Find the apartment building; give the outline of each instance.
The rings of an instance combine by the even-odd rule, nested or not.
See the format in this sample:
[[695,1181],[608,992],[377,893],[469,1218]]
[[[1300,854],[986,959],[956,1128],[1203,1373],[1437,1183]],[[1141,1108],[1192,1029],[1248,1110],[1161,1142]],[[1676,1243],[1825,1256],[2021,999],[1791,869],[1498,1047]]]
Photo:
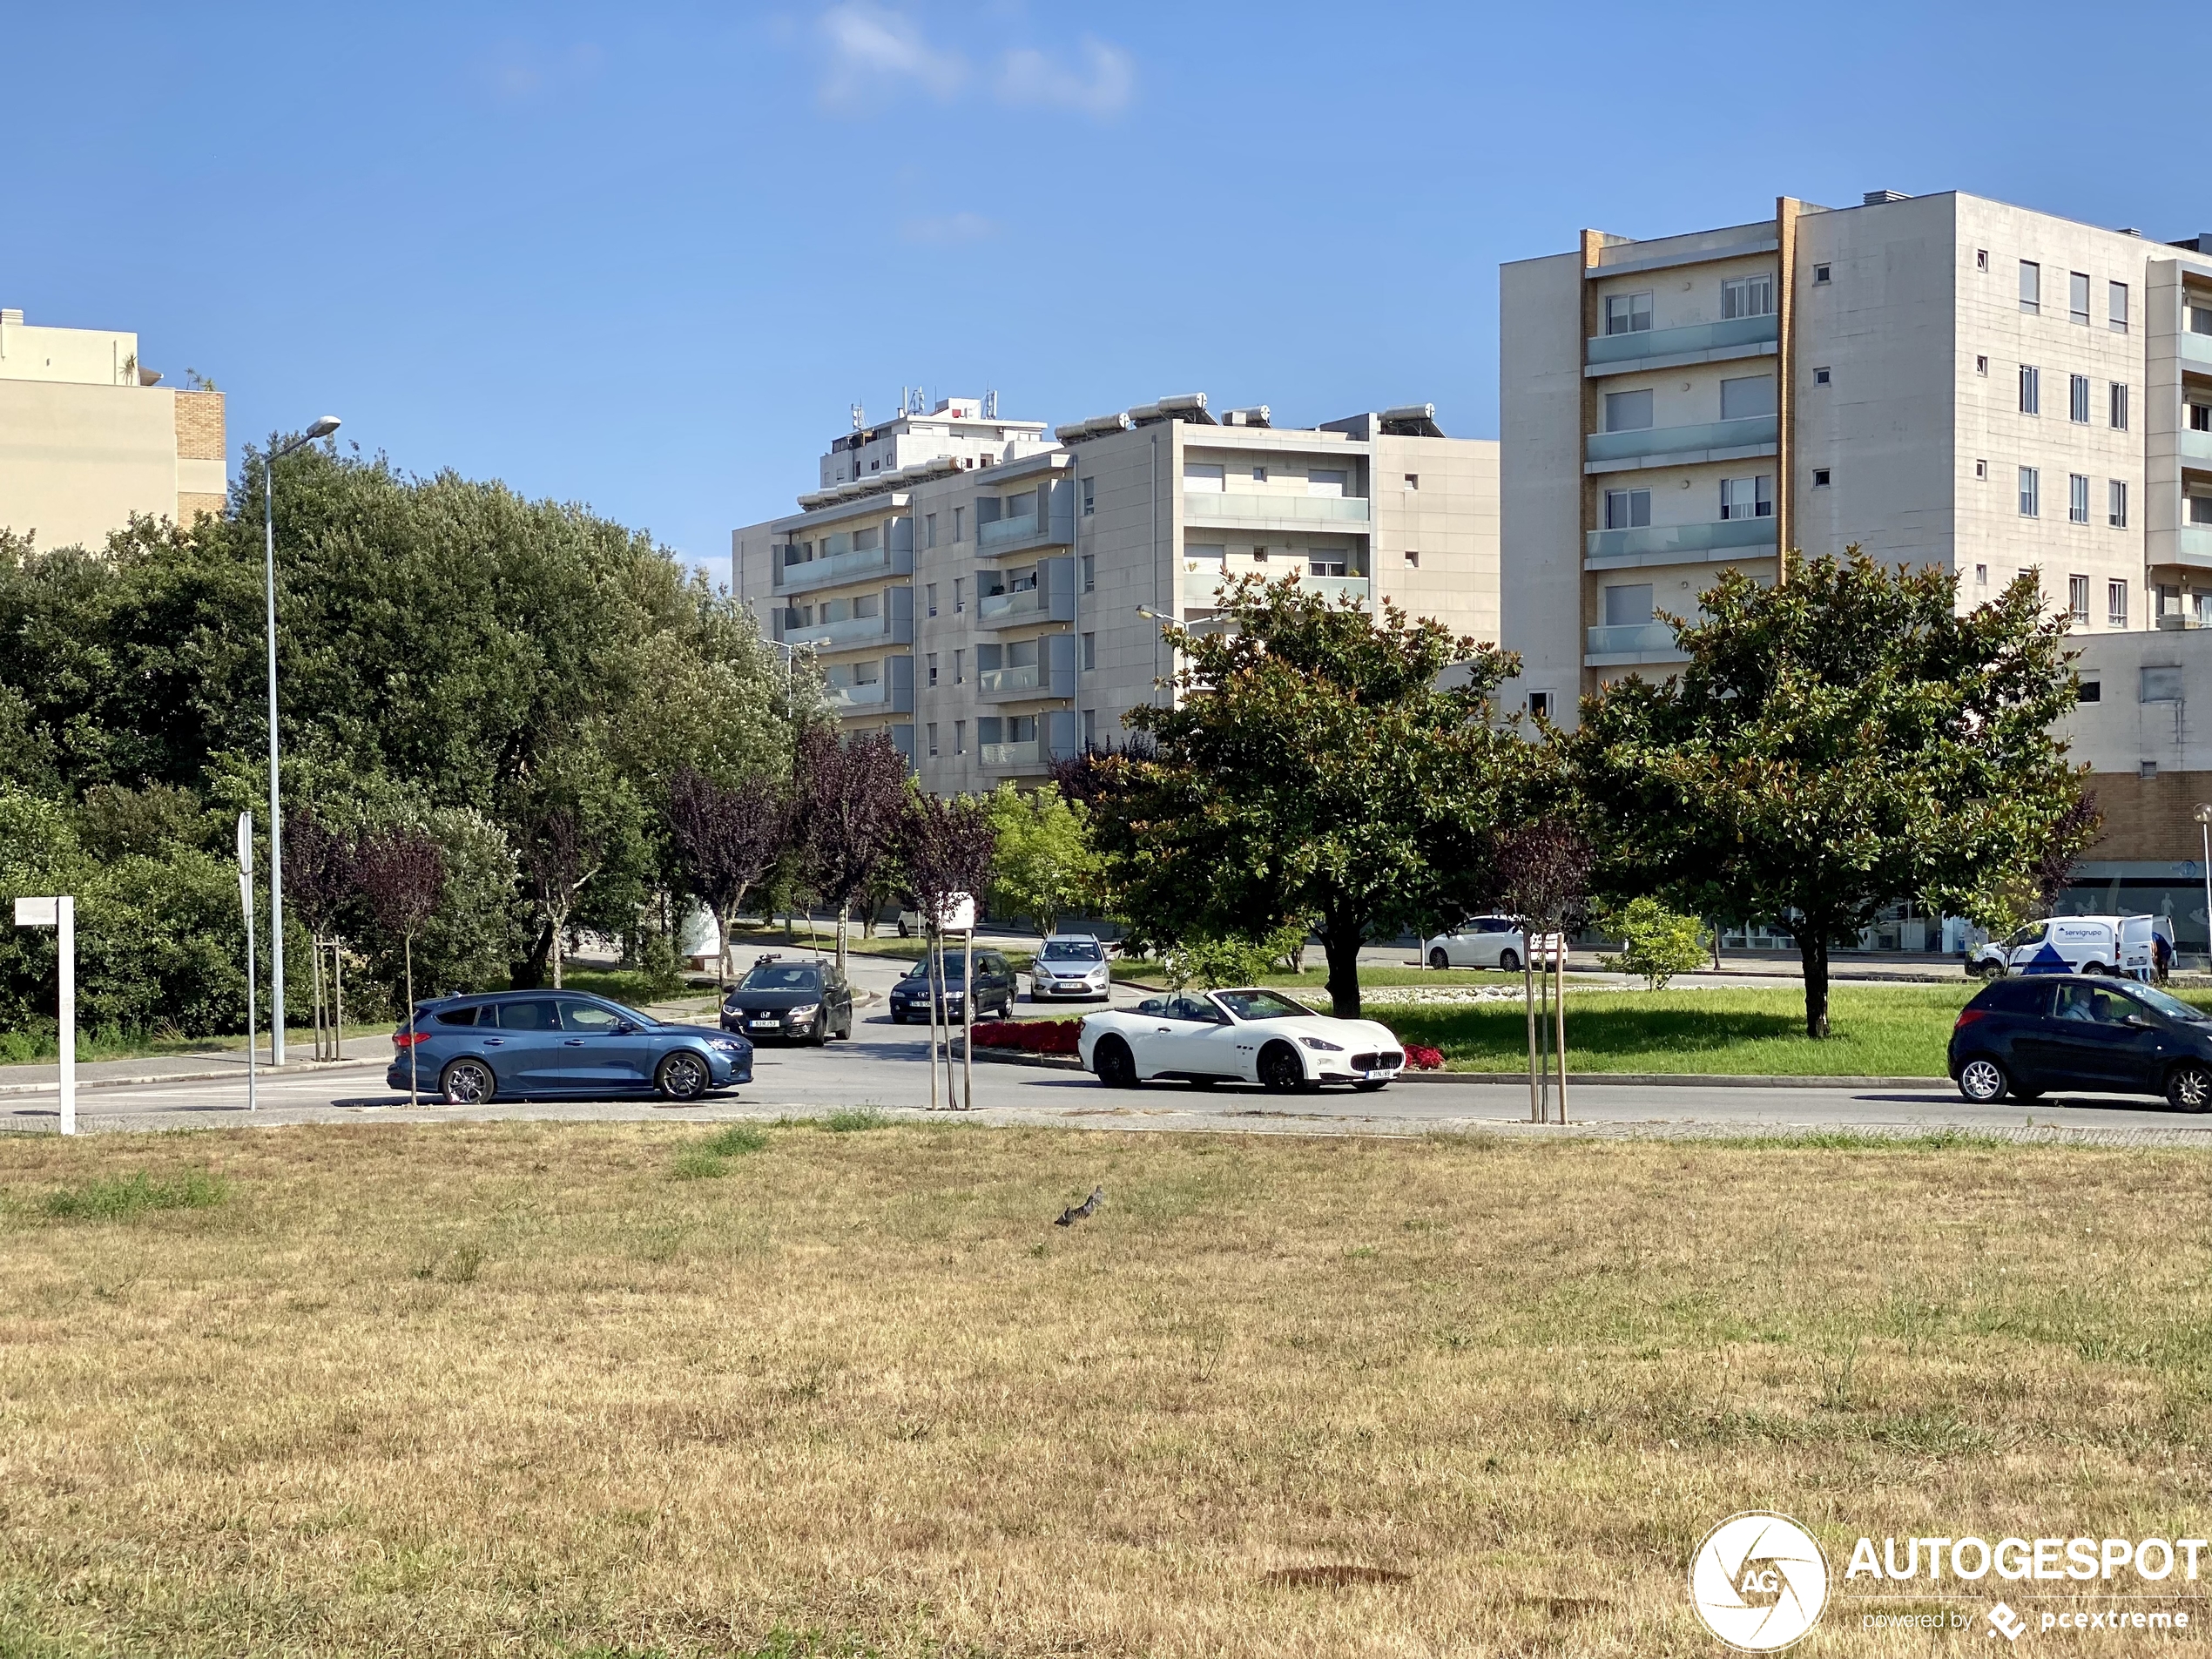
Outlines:
[[161,387],[161,375],[141,364],[135,333],[28,326],[20,309],[0,310],[0,526],[48,549],[74,545],[98,548],[135,514],[185,523],[200,513],[222,512],[228,492],[223,394]]
[[1577,696],[1626,672],[1662,673],[1682,659],[1661,613],[1689,616],[1723,566],[1782,580],[1786,549],[1817,556],[1857,543],[1877,558],[1954,570],[1962,606],[1979,603],[2026,570],[2082,634],[2128,633],[2212,623],[2212,235],[2166,244],[1955,192],[1910,198],[1882,190],[1840,210],[1782,198],[1771,219],[1646,240],[1584,230],[1575,251],[1501,267],[1502,644],[1524,654],[1524,674],[1508,699],[1572,723]]
[[841,437],[823,459],[820,489],[799,498],[801,512],[732,532],[734,587],[786,647],[813,652],[849,729],[889,728],[927,788],[947,793],[1043,781],[1055,759],[1120,737],[1126,711],[1161,698],[1171,665],[1159,636],[1162,621],[1204,622],[1230,577],[1286,574],[1372,609],[1386,600],[1487,641],[1497,637],[1497,445],[1444,436],[1426,404],[1364,414],[1311,428],[1275,428],[1264,406],[1213,414],[1204,394],[1190,394],[1057,428],[1001,420],[988,400],[950,399]]

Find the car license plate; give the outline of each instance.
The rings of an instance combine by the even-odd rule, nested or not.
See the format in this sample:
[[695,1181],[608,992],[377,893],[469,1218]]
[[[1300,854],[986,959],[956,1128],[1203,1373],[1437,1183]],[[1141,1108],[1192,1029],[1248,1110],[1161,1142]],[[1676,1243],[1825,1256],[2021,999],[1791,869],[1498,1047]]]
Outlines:
[[772,1018],[757,1018],[745,1022],[748,1026],[756,1028],[777,1027],[782,1022]]
[[1392,1071],[1385,1069],[1374,1069],[1364,1072],[1364,1079],[1368,1080],[1386,1080],[1395,1076]]

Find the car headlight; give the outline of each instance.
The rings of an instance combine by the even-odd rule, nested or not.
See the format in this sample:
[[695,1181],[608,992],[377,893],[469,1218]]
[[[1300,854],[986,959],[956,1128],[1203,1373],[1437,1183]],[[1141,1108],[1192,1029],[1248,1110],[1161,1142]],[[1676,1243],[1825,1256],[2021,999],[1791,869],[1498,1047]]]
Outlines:
[[1317,1051],[1338,1053],[1344,1052],[1343,1046],[1313,1036],[1306,1035],[1299,1039],[1305,1047]]
[[819,1013],[819,1005],[806,1005],[802,1007],[796,1007],[788,1011],[788,1018],[793,1022],[801,1023],[810,1022]]
[[735,1057],[744,1051],[737,1042],[725,1039],[712,1039],[709,1045],[729,1056]]

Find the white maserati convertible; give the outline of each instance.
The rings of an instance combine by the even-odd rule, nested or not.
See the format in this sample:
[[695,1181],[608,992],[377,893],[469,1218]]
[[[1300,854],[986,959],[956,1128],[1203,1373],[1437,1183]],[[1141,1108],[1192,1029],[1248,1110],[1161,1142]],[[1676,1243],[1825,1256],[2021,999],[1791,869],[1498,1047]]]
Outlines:
[[1289,1092],[1339,1082],[1361,1090],[1380,1089],[1399,1075],[1406,1058],[1393,1033],[1376,1022],[1323,1016],[1273,990],[1247,988],[1204,992],[1193,990],[1148,999],[1133,1008],[1085,1015],[1078,1041],[1082,1064],[1109,1087],[1130,1088],[1151,1079],[1177,1079],[1204,1086],[1222,1082],[1257,1082],[1273,1092]]

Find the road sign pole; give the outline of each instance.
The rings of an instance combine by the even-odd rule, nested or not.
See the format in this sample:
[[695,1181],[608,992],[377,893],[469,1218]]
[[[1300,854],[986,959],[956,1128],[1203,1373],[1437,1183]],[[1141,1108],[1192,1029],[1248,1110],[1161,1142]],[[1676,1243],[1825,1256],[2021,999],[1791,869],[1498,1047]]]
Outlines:
[[77,1133],[75,1046],[76,1028],[76,991],[74,965],[74,901],[71,896],[62,896],[57,904],[59,987],[58,990],[60,1125],[64,1136]]
[[240,895],[246,930],[246,1055],[248,1073],[248,1111],[258,1110],[255,1045],[255,1009],[257,979],[253,885],[253,823],[250,813],[241,812],[237,824],[236,846]]

